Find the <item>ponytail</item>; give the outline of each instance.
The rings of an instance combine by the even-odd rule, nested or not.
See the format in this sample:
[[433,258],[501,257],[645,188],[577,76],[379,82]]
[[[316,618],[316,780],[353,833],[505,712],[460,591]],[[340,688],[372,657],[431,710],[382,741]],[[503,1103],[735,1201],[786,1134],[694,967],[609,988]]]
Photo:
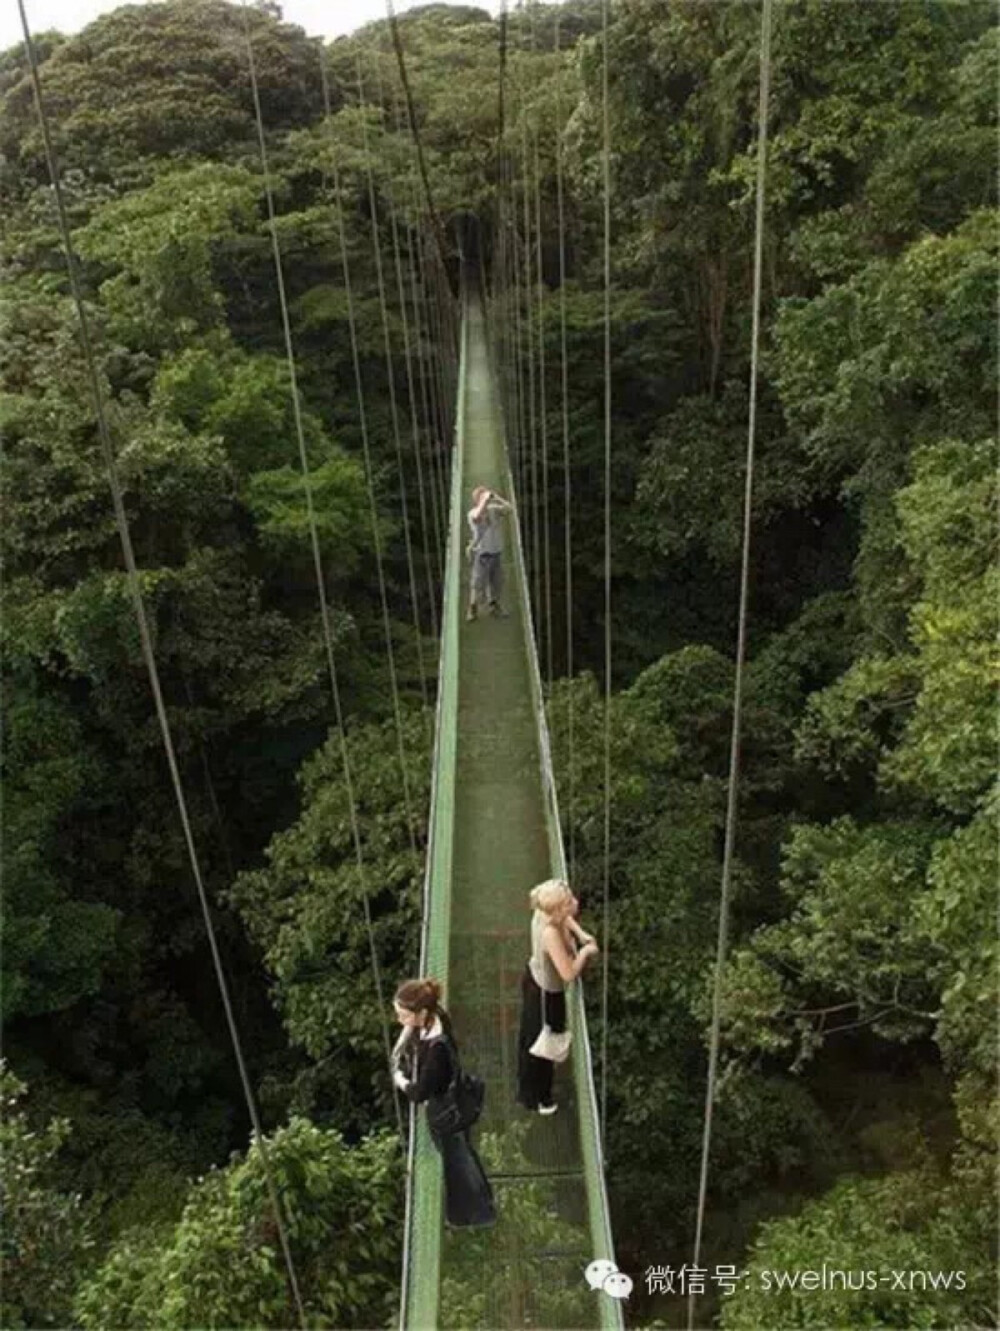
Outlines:
[[400,1006],[414,1012],[428,1011],[433,1015],[439,1015],[441,1011],[441,1002],[443,987],[439,981],[430,977],[405,981],[399,987],[395,996],[395,1002]]

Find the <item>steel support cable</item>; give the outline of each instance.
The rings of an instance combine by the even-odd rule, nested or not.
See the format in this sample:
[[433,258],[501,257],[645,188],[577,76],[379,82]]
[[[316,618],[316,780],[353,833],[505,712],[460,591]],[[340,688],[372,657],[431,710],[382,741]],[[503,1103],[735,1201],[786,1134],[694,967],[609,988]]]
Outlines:
[[506,55],[506,6],[501,2],[498,18],[499,30],[497,96],[497,132],[494,140],[490,178],[493,189],[493,198],[490,212],[492,224],[489,254],[489,324],[492,334],[503,419],[507,422],[509,405],[506,390],[506,332],[503,308],[503,273],[505,249],[504,230],[504,208],[502,188],[504,120],[505,115],[504,94]]
[[[541,613],[538,502],[538,496],[535,369],[535,355],[533,321],[530,207],[530,179],[526,107],[522,77],[521,95],[521,142],[523,170],[522,175],[523,256],[526,341],[528,428],[527,440],[530,456],[530,498],[527,512],[530,519],[530,538],[529,542],[531,573],[531,580],[534,590],[534,607],[535,623],[540,622]],[[522,76],[524,72],[525,43],[522,37]],[[523,0],[519,8],[523,20]]]
[[[389,190],[389,195],[394,265],[404,348],[410,421],[417,481],[429,605],[433,637],[438,639],[438,618],[435,588],[435,570],[440,584],[441,575],[440,550],[434,550],[439,562],[436,569],[431,557],[431,533],[428,518],[428,501],[426,496],[418,414],[418,405],[410,333],[398,221],[394,194]],[[399,134],[398,104],[393,96],[393,110],[394,131]],[[379,73],[377,91],[380,103],[383,97],[381,76]]]
[[456,318],[456,306],[447,272],[442,264],[437,291],[445,349],[445,366],[447,370],[449,419],[448,444],[445,460],[449,495],[451,482],[451,462],[453,454],[453,444],[456,421],[454,404],[457,398],[459,378],[459,364],[458,355],[460,334]]
[[548,687],[551,692],[553,672],[552,596],[547,411],[544,303],[545,297],[543,259],[541,193],[537,129],[533,141],[538,298],[538,355],[539,409],[542,491],[542,551],[545,619],[545,649]]
[[[526,456],[525,429],[526,408],[523,381],[521,314],[521,283],[519,279],[517,208],[514,201],[514,157],[511,118],[507,112],[503,141],[503,237],[505,241],[506,274],[502,281],[506,291],[507,353],[507,392],[510,398],[510,429],[515,441],[514,453],[518,492],[518,505],[521,510],[526,502],[525,477]],[[513,85],[508,84],[507,102],[513,101]]]
[[[525,548],[526,594],[530,603],[530,536],[531,524],[529,482],[528,404],[525,357],[527,335],[524,322],[522,229],[523,215],[518,191],[523,177],[523,160],[520,154],[520,124],[522,112],[521,75],[518,61],[514,60],[513,29],[508,30],[508,62],[511,68],[510,95],[511,111],[517,114],[507,116],[508,150],[508,223],[510,235],[510,264],[514,385],[517,409],[519,480],[519,516]],[[508,14],[508,23],[516,16]]]
[[434,271],[437,279],[434,290],[443,355],[442,365],[446,373],[446,398],[450,439],[454,426],[454,402],[457,391],[458,375],[457,347],[458,343],[450,283],[446,267],[435,254]]
[[[564,65],[560,61],[556,80],[556,129],[555,138],[556,160],[557,216],[559,242],[560,342],[561,377],[561,410],[564,477],[564,544],[566,623],[566,677],[570,685],[567,691],[567,709],[569,868],[571,882],[575,880],[575,722],[572,683],[574,671],[572,551],[572,492],[570,454],[566,295],[565,214],[564,208],[562,143],[563,121],[562,84]],[[560,15],[557,11],[555,22],[555,51],[558,62],[560,54]]]
[[513,325],[511,309],[509,212],[509,201],[506,193],[508,169],[505,155],[502,161],[499,185],[499,275],[498,312],[502,342],[502,386],[505,429],[512,471],[518,478],[517,496],[520,503],[520,453],[513,374]]
[[[501,273],[502,291],[501,316],[504,340],[505,410],[504,414],[512,474],[516,479],[517,503],[522,503],[522,453],[520,433],[520,401],[518,392],[513,299],[511,230],[509,198],[505,196],[502,218],[502,269]],[[507,188],[507,169],[505,165],[503,189]]]
[[447,277],[447,254],[443,228],[434,201],[418,129],[413,99],[406,68],[405,59],[393,0],[386,0],[386,6],[392,40],[403,90],[410,130],[416,151],[420,177],[423,187],[425,199],[441,262]]
[[522,99],[521,112],[521,139],[522,161],[520,210],[521,214],[521,247],[518,260],[521,269],[522,299],[522,327],[524,341],[526,434],[526,466],[525,493],[527,501],[526,514],[528,520],[527,541],[527,563],[529,579],[529,592],[536,624],[540,615],[538,546],[537,461],[537,443],[534,326],[534,312],[531,249],[530,210],[530,180],[525,107]]
[[[424,381],[421,375],[414,372],[414,358],[420,355],[420,328],[416,281],[417,259],[412,237],[413,223],[408,228],[411,234],[407,249],[414,308],[412,324],[407,298],[397,212],[397,195],[388,183],[385,187],[390,204],[391,229],[397,290],[404,341],[411,423],[422,516],[428,503],[427,492],[434,498],[433,472],[425,476],[425,461],[430,471],[431,457],[424,458],[421,446],[417,385],[420,380],[420,402],[426,406],[427,401]],[[443,588],[444,544],[444,522],[435,511],[432,517],[437,548],[435,552],[438,585]],[[411,209],[413,218],[419,218],[419,186],[407,171],[404,177],[404,196],[402,203]],[[391,95],[393,132],[399,136],[404,137],[398,98],[395,93]],[[380,63],[376,60],[377,95],[381,106],[385,100]],[[430,532],[425,520],[425,530],[428,534],[425,549],[430,540]],[[433,612],[435,623],[438,617],[436,607]],[[424,414],[429,418],[429,408]]]
[[601,1103],[602,1150],[606,1151],[608,1035],[608,1002],[610,923],[610,745],[612,666],[611,641],[611,349],[610,281],[611,277],[610,216],[610,145],[608,21],[609,0],[602,0],[602,166],[604,193],[603,206],[604,229],[603,244],[604,276],[604,548],[605,691],[604,726],[604,852],[603,899]]
[[[514,383],[517,406],[518,453],[520,469],[519,488],[521,509],[525,518],[525,523],[530,533],[530,520],[528,483],[529,477],[528,414],[527,391],[525,381],[525,350],[526,336],[523,325],[523,313],[521,289],[521,242],[519,237],[517,209],[514,185],[514,161],[511,153],[509,170],[510,190],[511,267],[513,296],[512,303],[514,331]],[[525,589],[530,593],[530,582]]]
[[[541,509],[538,525],[539,592],[538,609],[538,623],[544,626],[546,682],[551,691],[553,672],[550,519],[545,341],[543,244],[539,147],[539,127],[536,114],[531,133],[532,154],[533,202],[535,222],[535,266],[532,280],[537,282],[537,336],[536,343],[538,355],[538,436],[541,495]],[[530,0],[530,49],[534,57],[537,51],[536,17],[538,0]]]
[[516,276],[519,266],[516,217],[513,199],[513,154],[508,145],[510,130],[507,88],[509,33],[509,0],[502,0],[500,19],[500,66],[498,108],[498,157],[500,164],[499,193],[502,207],[501,232],[503,249],[502,270],[503,312],[506,346],[506,386],[507,406],[505,422],[513,447],[513,472],[516,477],[518,505],[525,501],[525,408],[523,393],[521,353],[520,286]]
[[507,82],[509,17],[508,0],[501,0],[499,22],[498,125],[495,150],[500,244],[500,316],[503,347],[501,387],[504,399],[504,419],[508,442],[508,455],[513,473],[517,479],[517,497],[520,504],[523,492],[522,453],[519,398],[515,374],[515,347],[512,307],[511,178],[511,155],[508,148]]
[[499,16],[497,115],[497,134],[494,146],[492,175],[495,193],[492,215],[494,220],[493,243],[491,251],[492,299],[492,315],[498,338],[500,387],[504,421],[509,421],[509,406],[507,367],[508,353],[505,296],[506,233],[505,228],[505,202],[503,194],[503,183],[505,146],[505,88],[506,66],[507,10],[506,0],[502,0]]
[[[522,323],[521,286],[521,252],[518,228],[518,212],[515,196],[514,179],[515,150],[511,148],[506,152],[507,180],[507,226],[510,238],[508,248],[508,283],[511,326],[511,382],[513,417],[512,425],[516,436],[516,449],[519,511],[523,517],[522,527],[529,523],[527,481],[528,454],[527,445],[527,405],[524,381],[524,359],[522,349],[525,341]],[[508,135],[512,132],[508,116]]]
[[428,270],[429,274],[428,297],[431,302],[439,353],[439,362],[444,389],[443,405],[446,413],[448,427],[450,428],[453,403],[451,396],[451,380],[452,368],[449,340],[445,322],[444,305],[441,296],[441,286],[442,280],[447,280],[447,275],[442,279],[443,266],[436,245],[428,248]]
[[[386,1014],[387,1010],[364,871],[356,804],[347,751],[339,687],[311,477],[302,419],[295,356],[270,174],[256,66],[246,0],[241,0],[248,59],[278,295],[298,446],[326,654],[342,756],[342,764],[362,895],[363,908],[387,1065],[391,1065],[392,1042]],[[321,74],[328,125],[330,121],[325,65],[321,51]],[[405,1146],[404,1126],[398,1103],[394,1095],[397,1124]]]
[[442,513],[449,512],[450,479],[448,461],[453,434],[453,421],[450,367],[446,363],[445,337],[439,299],[440,274],[435,252],[425,244],[424,249],[429,262],[425,292],[427,302],[428,320],[434,351],[433,366],[438,388],[441,424],[436,453],[442,496]]
[[[421,311],[421,289],[418,283],[418,273],[422,261],[417,239],[419,216],[415,210],[414,216],[417,220],[411,225],[409,239],[411,293],[417,361],[417,376],[423,412],[428,464],[430,500],[438,550],[439,592],[443,602],[444,573],[447,518],[441,512],[442,499],[435,456],[436,442],[438,434],[436,392],[432,373],[427,370],[425,351],[430,352],[431,346],[430,330],[424,328],[424,317]],[[421,271],[420,284],[425,280]]]
[[448,470],[446,464],[452,425],[449,403],[449,388],[444,367],[444,342],[437,298],[436,285],[438,278],[437,270],[433,265],[433,257],[429,260],[422,233],[418,229],[418,239],[424,276],[423,292],[426,310],[426,323],[433,352],[431,359],[431,371],[435,385],[438,408],[436,437],[434,441],[433,455],[438,474],[442,515],[448,514]]
[[521,456],[519,410],[519,400],[517,391],[515,349],[515,331],[513,305],[513,287],[511,267],[512,248],[509,191],[509,165],[505,162],[502,186],[504,193],[502,221],[502,316],[505,346],[505,422],[511,457],[512,470],[517,479],[518,504],[521,502]]
[[430,302],[431,319],[437,351],[436,363],[440,386],[444,440],[451,440],[453,426],[453,395],[452,370],[448,348],[448,338],[441,296],[441,273],[436,254],[432,251],[428,294]]
[[368,131],[361,55],[359,50],[356,59],[359,102],[362,130],[362,148],[366,166],[371,236],[382,329],[391,424],[398,469],[401,514],[414,629],[416,637],[417,660],[421,691],[425,714],[427,709],[428,695],[423,654],[423,634],[419,611],[416,572],[414,564],[403,450],[395,388],[394,368],[379,230],[377,202]]
[[[730,894],[737,817],[744,666],[747,632],[752,509],[756,430],[763,244],[771,48],[772,0],[763,0],[761,23],[752,318],[750,381],[739,610],[729,775],[716,956],[715,963],[708,1064],[693,1264],[699,1265],[707,1190],[712,1121],[718,1066],[723,970],[727,953]],[[695,1306],[693,1295],[688,1296],[688,1331],[693,1331]]]
[[336,202],[336,208],[354,373],[359,410],[359,420],[366,477],[387,661],[389,670],[404,809],[413,861],[419,860],[406,765],[400,703],[387,594],[372,461],[357,334],[346,230],[344,222],[339,170],[336,160],[336,146],[331,137],[331,144],[334,150],[332,172]]
[[[422,226],[418,223],[415,233],[421,274],[421,293],[424,325],[427,333],[428,344],[432,352],[429,363],[429,376],[432,384],[435,409],[435,429],[438,446],[448,431],[446,392],[441,361],[442,353],[436,308],[433,293],[434,272],[424,239]],[[441,503],[446,504],[442,481],[438,478],[442,488]],[[438,461],[439,451],[436,447],[434,460]]]
[[506,420],[507,408],[505,360],[506,356],[505,328],[503,324],[503,281],[501,275],[503,268],[503,205],[499,180],[499,157],[494,157],[493,188],[493,202],[490,209],[490,223],[489,244],[482,247],[489,255],[489,284],[487,288],[487,306],[486,325],[490,331],[490,343],[501,404],[501,414]]
[[517,394],[515,352],[515,333],[513,303],[512,257],[509,155],[505,147],[501,171],[501,277],[502,321],[504,333],[505,423],[510,445],[512,470],[517,478],[518,503],[521,498],[521,448],[520,444],[519,403]]
[[506,200],[504,193],[504,164],[501,156],[498,160],[498,173],[496,183],[496,220],[494,249],[490,262],[493,272],[495,318],[497,328],[500,362],[499,376],[501,401],[505,430],[505,440],[513,470],[516,465],[515,437],[512,431],[510,381],[510,332],[507,278],[508,249]]
[[[418,171],[442,269],[447,282],[446,247],[443,229],[434,201],[419,133],[398,23],[392,0],[386,0],[386,9],[389,21],[391,36],[406,107],[411,137],[414,146]],[[450,440],[451,424],[446,392],[439,388],[439,415],[442,440]],[[427,266],[425,256],[421,254],[420,264],[426,292]],[[447,490],[440,495],[441,514],[447,514]],[[442,531],[446,523],[442,520]],[[428,327],[431,317],[428,313]]]
[[213,965],[247,1108],[260,1155],[270,1207],[273,1213],[299,1327],[306,1328],[306,1316],[287,1232],[287,1228],[247,1067],[195,843],[158,671],[119,479],[88,316],[76,267],[61,180],[44,101],[31,33],[23,1],[17,0],[25,48],[42,133],[46,162],[55,200],[60,236],[65,255],[72,297],[78,319],[100,442],[125,564],[128,589],[139,631],[140,641],[189,860],[206,929]]
[[426,434],[430,498],[438,550],[439,588],[443,597],[447,534],[447,501],[441,482],[437,453],[437,442],[443,428],[439,398],[440,394],[433,357],[433,337],[429,322],[426,293],[428,280],[420,226],[419,182],[416,178],[416,164],[414,160],[412,174],[407,177],[408,200],[413,218],[408,228],[410,266],[410,284],[417,365],[417,376]]

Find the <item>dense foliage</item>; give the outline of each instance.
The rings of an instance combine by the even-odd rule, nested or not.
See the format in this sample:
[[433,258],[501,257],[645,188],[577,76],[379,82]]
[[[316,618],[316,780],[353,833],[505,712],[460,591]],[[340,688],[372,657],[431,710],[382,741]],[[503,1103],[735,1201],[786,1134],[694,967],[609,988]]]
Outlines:
[[[286,1198],[308,1311],[329,1325],[385,1325],[394,1310],[401,1166],[391,1120],[365,913],[389,975],[414,966],[430,769],[430,731],[454,347],[447,283],[473,257],[497,315],[513,308],[500,225],[538,209],[549,439],[561,439],[560,311],[565,300],[571,455],[550,454],[550,494],[572,493],[574,674],[566,678],[566,604],[540,625],[567,842],[589,914],[603,886],[603,317],[600,3],[528,6],[507,23],[506,135],[497,143],[498,24],[481,8],[427,5],[399,21],[449,272],[423,201],[385,24],[322,47],[265,4],[164,0],[115,11],[73,37],[44,33],[36,48],[97,352],[97,368],[188,807],[245,1049]],[[703,1307],[725,1327],[994,1324],[997,1103],[997,364],[996,23],[987,3],[899,0],[871,5],[785,0],[775,18],[742,790],[705,1260],[767,1271],[817,1265],[966,1271],[962,1288],[832,1295],[737,1293]],[[4,515],[4,1018],[10,1067],[3,1084],[4,1322],[27,1326],[290,1325],[291,1305],[223,1015],[125,580],[84,355],[23,51],[0,54],[0,138],[5,304],[0,373]],[[608,44],[612,146],[613,741],[608,1179],[622,1269],[690,1260],[728,768],[749,380],[759,7],[616,0]],[[299,394],[292,396],[243,25],[253,41]],[[300,467],[300,441],[309,463],[346,739],[336,729]],[[562,589],[564,516],[552,503],[550,581]],[[543,548],[539,494],[522,493],[531,550]],[[558,252],[557,142],[563,170],[564,256]],[[638,1315],[683,1317],[681,1303],[641,1303]]]

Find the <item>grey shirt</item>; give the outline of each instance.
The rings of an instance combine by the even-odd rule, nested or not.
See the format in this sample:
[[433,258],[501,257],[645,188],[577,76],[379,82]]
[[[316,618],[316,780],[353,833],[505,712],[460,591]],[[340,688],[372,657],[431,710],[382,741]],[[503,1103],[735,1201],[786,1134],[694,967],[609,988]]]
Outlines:
[[469,510],[468,519],[472,534],[472,548],[474,553],[491,554],[500,554],[503,550],[502,510],[488,506],[478,521],[473,515],[474,510]]

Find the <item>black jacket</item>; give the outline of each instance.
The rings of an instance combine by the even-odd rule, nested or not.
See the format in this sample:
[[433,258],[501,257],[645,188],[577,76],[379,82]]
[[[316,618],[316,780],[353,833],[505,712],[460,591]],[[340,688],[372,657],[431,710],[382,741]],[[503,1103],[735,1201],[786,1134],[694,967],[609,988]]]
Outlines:
[[418,1104],[444,1094],[453,1078],[458,1055],[452,1037],[445,1033],[430,1040],[415,1038],[405,1046],[400,1064],[402,1072],[411,1079],[404,1093],[410,1101]]

